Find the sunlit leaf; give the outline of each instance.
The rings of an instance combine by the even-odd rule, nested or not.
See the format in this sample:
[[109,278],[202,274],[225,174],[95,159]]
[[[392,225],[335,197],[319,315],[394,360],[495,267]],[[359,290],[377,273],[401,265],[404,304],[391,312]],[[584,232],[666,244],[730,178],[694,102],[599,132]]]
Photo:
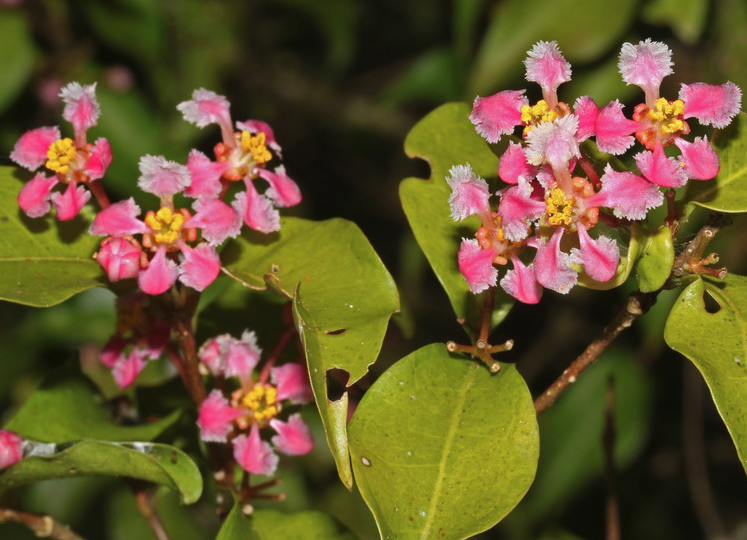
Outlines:
[[[666,324],[664,337],[668,345],[691,360],[703,375],[718,410],[733,440],[743,467],[747,470],[747,277],[730,275],[723,281],[698,279],[684,290],[673,307]],[[706,305],[705,296],[710,296],[709,304],[714,302],[718,305]]]
[[276,539],[293,540],[355,540],[356,536],[347,530],[330,516],[319,511],[310,511],[291,514],[273,510],[255,510],[249,517],[243,514],[239,505],[235,505],[221,528],[216,540],[272,540]]
[[448,353],[444,345],[434,344],[421,349],[399,361],[386,371],[365,394],[349,424],[349,438],[355,476],[360,491],[376,518],[382,538],[414,539],[423,538],[463,539],[490,528],[504,517],[526,493],[535,475],[539,450],[537,422],[532,400],[525,383],[513,366],[504,364],[498,373],[493,374],[481,363]]
[[662,226],[656,231],[645,236],[640,240],[642,244],[640,259],[635,264],[635,274],[641,292],[652,292],[661,288],[669,277],[674,263],[674,248],[670,229],[666,226]]

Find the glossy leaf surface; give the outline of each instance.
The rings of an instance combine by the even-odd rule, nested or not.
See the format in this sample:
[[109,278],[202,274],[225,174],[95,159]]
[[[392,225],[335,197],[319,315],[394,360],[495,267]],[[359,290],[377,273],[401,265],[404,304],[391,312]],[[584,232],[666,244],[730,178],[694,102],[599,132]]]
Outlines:
[[241,506],[235,505],[221,529],[216,540],[273,540],[277,539],[292,540],[355,540],[356,536],[347,530],[330,516],[319,511],[310,511],[291,514],[273,510],[256,510],[249,516],[242,515]]
[[348,427],[353,468],[360,491],[376,518],[382,538],[413,539],[437,538],[450,539],[467,538],[489,528],[502,519],[526,493],[535,475],[539,449],[537,421],[532,400],[524,381],[512,365],[504,364],[498,374],[491,374],[483,364],[449,353],[442,344],[432,344],[400,360],[385,372],[365,394]]
[[656,231],[641,238],[642,250],[640,257],[635,266],[635,274],[641,292],[652,292],[661,288],[669,277],[674,263],[674,248],[670,228],[663,226]]
[[[667,320],[664,337],[668,345],[691,360],[703,375],[718,410],[733,440],[743,467],[747,470],[747,277],[730,275],[723,281],[698,279],[685,289],[676,302]],[[718,306],[706,306],[704,295],[709,295]]]

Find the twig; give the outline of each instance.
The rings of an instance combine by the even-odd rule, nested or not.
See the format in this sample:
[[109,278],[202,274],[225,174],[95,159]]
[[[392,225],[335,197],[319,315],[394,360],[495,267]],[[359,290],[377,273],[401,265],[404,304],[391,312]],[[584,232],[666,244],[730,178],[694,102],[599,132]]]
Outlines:
[[614,378],[610,376],[606,393],[605,418],[603,437],[604,459],[605,465],[605,481],[607,493],[606,514],[607,540],[621,540],[621,532],[616,478],[615,455],[615,440],[616,436],[615,423],[615,383]]
[[11,522],[17,522],[22,524],[32,530],[37,537],[43,537],[52,538],[58,540],[84,540],[84,538],[75,533],[67,526],[61,524],[49,515],[43,516],[7,509],[0,509],[0,523]]
[[155,534],[158,540],[169,540],[169,537],[162,524],[158,516],[152,501],[145,489],[138,489],[135,494],[136,502],[138,510],[145,519]]

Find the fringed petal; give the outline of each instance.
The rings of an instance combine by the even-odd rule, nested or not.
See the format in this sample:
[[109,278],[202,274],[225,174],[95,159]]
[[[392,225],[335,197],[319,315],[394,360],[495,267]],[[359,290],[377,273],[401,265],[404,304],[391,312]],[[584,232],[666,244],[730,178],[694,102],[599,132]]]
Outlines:
[[613,278],[617,271],[619,260],[619,248],[617,244],[613,239],[601,235],[598,239],[592,239],[585,228],[579,223],[577,229],[579,239],[580,247],[577,251],[576,255],[586,274],[592,279],[598,282],[606,282]]
[[234,450],[234,457],[237,463],[246,471],[254,474],[267,475],[272,475],[275,471],[277,467],[279,459],[269,444],[261,440],[258,425],[253,423],[249,436],[242,435],[233,440]]
[[61,221],[68,221],[74,219],[79,213],[83,206],[87,203],[91,196],[91,193],[84,186],[71,182],[63,193],[57,192],[50,194],[50,200],[55,206],[57,218]]
[[159,247],[155,255],[150,261],[148,266],[145,270],[141,271],[138,277],[138,283],[141,290],[147,294],[154,295],[160,294],[168,290],[176,281],[179,275],[177,264],[166,257],[166,246],[162,244]]
[[601,151],[615,155],[622,154],[634,144],[635,140],[632,134],[646,127],[640,123],[625,117],[622,111],[623,106],[616,100],[608,104],[600,111],[595,124],[596,140],[597,146]]
[[191,179],[190,185],[186,187],[184,192],[188,197],[197,198],[205,197],[214,198],[218,197],[222,191],[221,177],[231,165],[226,161],[214,162],[201,152],[194,149],[190,153],[186,165],[190,173]]
[[216,246],[220,244],[228,238],[235,238],[240,232],[242,222],[241,217],[235,209],[219,199],[202,199],[196,201],[193,206],[196,211],[196,213],[184,223],[183,228],[199,228],[202,232],[202,237],[208,241],[211,245]]
[[623,79],[628,85],[633,84],[642,88],[646,93],[647,97],[658,98],[658,91],[663,78],[673,73],[672,67],[673,63],[671,59],[672,51],[662,42],[653,42],[650,38],[645,41],[641,41],[637,46],[630,43],[624,43],[621,49],[618,66]]
[[301,191],[295,181],[288,177],[285,171],[285,167],[281,165],[272,171],[262,168],[258,169],[258,175],[262,178],[268,181],[270,185],[269,189],[265,192],[265,196],[269,197],[277,207],[289,207],[294,206],[300,203],[302,199]]
[[590,96],[582,96],[576,99],[574,106],[574,113],[578,120],[578,127],[577,140],[581,142],[596,135],[596,121],[599,114],[599,107]]
[[520,301],[527,304],[537,304],[541,299],[543,290],[542,286],[537,282],[533,265],[525,266],[517,256],[511,257],[513,269],[507,271],[505,275],[500,282],[501,287],[510,295]]
[[61,138],[59,127],[41,127],[25,132],[16,143],[9,157],[17,164],[31,171],[35,170],[47,161],[47,152],[52,144]]
[[59,182],[55,176],[47,177],[41,173],[37,173],[34,178],[25,184],[19,193],[17,200],[20,208],[30,217],[34,218],[43,216],[50,210],[50,206],[51,189]]
[[467,165],[456,165],[450,169],[446,180],[452,191],[448,200],[451,210],[451,216],[454,221],[461,221],[469,216],[490,213],[489,199],[490,195],[487,182],[473,173],[471,166]]
[[661,142],[657,141],[653,152],[649,151],[644,151],[634,156],[639,171],[647,180],[657,185],[665,187],[681,187],[687,183],[688,178],[684,168],[680,162],[672,157],[667,157],[665,153]]
[[220,258],[214,247],[207,244],[202,243],[193,249],[185,244],[180,246],[184,260],[179,267],[179,280],[186,285],[198,291],[202,291],[216,279],[220,272]]
[[100,112],[100,107],[95,94],[96,84],[83,86],[76,82],[72,82],[65,86],[61,91],[59,95],[65,104],[63,112],[63,118],[72,124],[76,135],[76,142],[79,143],[84,140],[84,133],[90,128],[96,125]]
[[472,293],[477,294],[491,287],[496,285],[498,272],[493,263],[497,253],[495,248],[486,249],[482,249],[476,239],[463,239],[458,254],[458,264],[460,271],[467,282]]
[[98,138],[92,148],[91,155],[86,162],[84,168],[84,172],[90,180],[97,180],[103,177],[112,161],[112,154],[110,144],[108,140],[104,138]]
[[212,390],[200,406],[197,423],[202,440],[210,442],[226,442],[228,433],[232,430],[232,422],[242,415],[242,410],[231,407],[228,401],[219,390]]
[[295,404],[305,404],[313,401],[313,394],[306,366],[296,363],[289,363],[271,369],[271,381],[276,387],[278,401],[289,400]]
[[244,223],[249,227],[265,234],[276,231],[280,229],[280,216],[278,212],[274,207],[271,200],[257,192],[250,180],[246,181],[247,190],[244,192],[239,192],[232,206],[239,214],[243,216]]
[[262,353],[262,349],[258,346],[255,332],[246,330],[242,334],[241,339],[230,338],[224,342],[222,347],[225,364],[225,375],[228,377],[237,377],[242,380],[249,380],[253,371],[258,363]]
[[722,85],[712,85],[704,83],[697,83],[689,85],[682,84],[679,97],[684,103],[684,118],[696,117],[701,124],[711,125],[717,128],[725,128],[739,112],[741,107],[741,91],[739,87],[730,81]]
[[685,172],[688,178],[698,180],[709,180],[715,177],[719,173],[720,167],[720,160],[718,154],[708,141],[707,137],[698,137],[691,143],[681,138],[675,139],[675,143],[681,152],[681,162],[684,166]]
[[474,124],[478,133],[490,143],[497,143],[503,135],[511,134],[516,126],[522,125],[520,108],[529,102],[524,95],[524,90],[516,91],[506,90],[485,98],[477,96],[474,101],[472,111],[468,119]]
[[505,182],[511,184],[517,184],[520,176],[529,181],[535,178],[537,172],[537,168],[527,162],[524,145],[510,142],[508,147],[500,158],[498,168],[498,176]]
[[542,88],[544,97],[550,107],[554,107],[556,103],[551,102],[559,85],[571,79],[571,65],[562,55],[555,41],[547,42],[539,40],[528,53],[528,57],[523,61],[526,68],[526,79],[539,84]]
[[602,188],[596,194],[586,199],[587,206],[612,208],[615,217],[636,220],[644,219],[648,211],[663,204],[663,195],[657,185],[653,184],[642,177],[626,170],[621,172],[614,171],[608,163],[601,178]]
[[190,173],[187,167],[176,162],[167,160],[161,156],[144,155],[139,162],[139,167],[141,174],[138,180],[138,185],[142,190],[160,197],[170,197],[180,192],[191,184],[191,180]]
[[558,228],[549,241],[539,240],[537,252],[533,263],[537,280],[542,286],[566,295],[577,283],[577,274],[572,263],[577,262],[572,255],[560,251],[560,242],[564,233],[564,228]]
[[545,212],[546,208],[544,201],[538,200],[532,198],[533,189],[531,184],[520,177],[519,183],[506,191],[501,199],[498,211],[502,221],[502,227],[506,238],[513,241],[520,241],[528,235],[528,226],[529,222],[537,219]]
[[132,197],[128,199],[111,205],[97,214],[89,230],[89,234],[101,236],[118,236],[140,234],[150,232],[150,228],[143,222],[136,218],[140,213],[140,209]]
[[297,413],[290,416],[287,423],[274,418],[270,420],[270,425],[278,434],[271,439],[276,449],[284,454],[293,456],[308,454],[313,449],[314,443],[309,426],[303,420],[300,414]]
[[123,389],[128,387],[133,384],[136,378],[146,365],[146,361],[141,352],[137,347],[133,347],[130,353],[127,357],[120,358],[115,364],[112,369],[112,375],[119,389]]

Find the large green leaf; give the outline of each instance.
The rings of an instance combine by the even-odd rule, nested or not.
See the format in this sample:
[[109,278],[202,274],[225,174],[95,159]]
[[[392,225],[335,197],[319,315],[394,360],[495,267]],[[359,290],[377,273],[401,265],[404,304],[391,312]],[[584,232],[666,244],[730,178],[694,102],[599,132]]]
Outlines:
[[[673,307],[665,326],[664,337],[668,345],[691,360],[703,375],[718,410],[734,442],[743,467],[747,470],[747,277],[730,275],[723,281],[712,281],[699,278],[684,290]],[[718,305],[718,311],[707,306],[703,295],[709,295]]]
[[20,10],[14,11],[4,8],[0,17],[0,63],[3,67],[3,75],[0,79],[0,111],[4,110],[25,86],[33,68],[35,54],[32,34],[29,28],[29,21]]
[[90,439],[66,444],[54,445],[46,445],[41,455],[33,455],[26,457],[0,474],[0,493],[17,486],[42,480],[68,478],[91,475],[123,476],[158,483],[169,487],[179,492],[182,504],[191,504],[198,500],[202,492],[202,478],[196,465],[183,451],[169,445],[146,442],[118,443]]
[[80,378],[66,376],[51,381],[35,391],[12,419],[4,428],[15,432],[26,438],[44,442],[66,442],[86,438],[92,438],[111,441],[146,441],[153,440],[176,422],[181,414],[177,409],[167,416],[155,422],[138,426],[124,426],[116,424],[98,404],[96,396],[87,382]]
[[[431,177],[428,181],[417,178],[407,178],[400,184],[400,199],[415,237],[448,296],[457,318],[465,321],[474,328],[479,328],[480,297],[472,294],[457,265],[457,254],[462,237],[473,237],[479,227],[479,220],[475,217],[468,218],[460,225],[451,219],[448,201],[451,191],[445,179],[451,166],[469,164],[475,173],[486,179],[496,179],[498,159],[487,144],[477,133],[469,120],[470,106],[464,103],[451,103],[439,107],[424,118],[410,131],[405,142],[405,150],[408,156],[421,158],[427,161],[431,168]],[[493,320],[495,325],[503,319],[513,304],[513,300],[499,288]]]
[[342,480],[350,489],[352,482],[346,435],[347,393],[337,400],[329,400],[326,379],[328,370],[341,369],[349,374],[348,384],[353,384],[366,374],[379,352],[389,318],[399,307],[398,293],[391,277],[364,235],[353,223],[339,219],[317,222],[290,218],[282,221],[281,232],[273,234],[247,233],[229,244],[222,253],[226,273],[250,287],[262,289],[269,285],[292,298],[296,325],[306,352],[311,382],[330,446]]
[[355,476],[361,493],[375,516],[382,538],[412,539],[463,539],[489,528],[502,519],[526,493],[535,475],[539,450],[538,430],[534,406],[525,382],[512,365],[504,364],[498,373],[493,374],[482,364],[449,353],[443,344],[433,344],[419,350],[401,360],[384,373],[365,394],[349,425],[349,438]]
[[17,197],[23,184],[16,175],[18,169],[0,166],[0,299],[37,307],[46,307],[57,304],[82,291],[101,285],[102,270],[92,256],[100,244],[100,238],[89,235],[87,231],[92,219],[92,208],[88,205],[77,218],[68,222],[60,222],[51,214],[40,218],[30,219],[18,208]]
[[329,515],[316,511],[310,511],[290,514],[272,510],[256,510],[249,516],[242,514],[240,505],[235,505],[221,528],[216,540],[355,540],[356,536],[342,526]]
[[688,187],[687,198],[695,204],[716,211],[732,213],[747,211],[747,115],[742,111],[727,128],[715,131],[711,141],[721,160],[721,169],[716,178],[708,181],[691,181]]

